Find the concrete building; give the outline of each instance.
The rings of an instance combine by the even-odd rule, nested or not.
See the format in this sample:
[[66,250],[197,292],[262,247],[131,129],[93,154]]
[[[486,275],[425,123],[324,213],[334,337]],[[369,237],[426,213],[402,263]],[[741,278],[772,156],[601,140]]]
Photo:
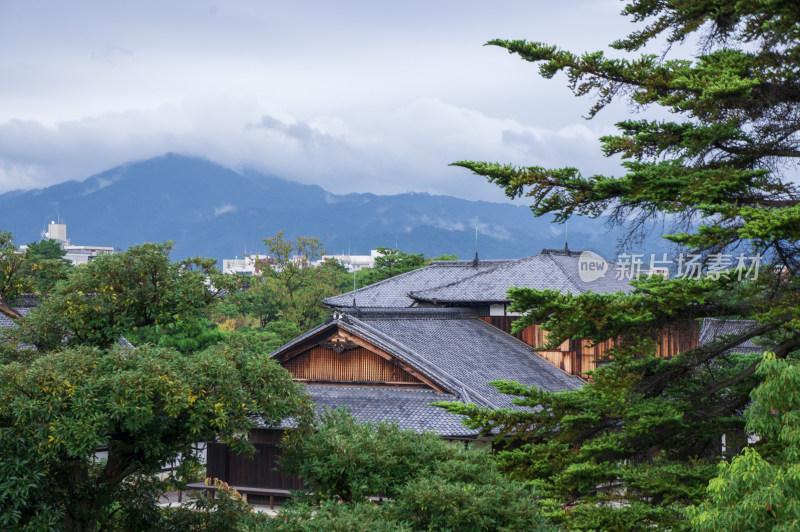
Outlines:
[[[97,257],[101,255],[110,254],[114,254],[115,248],[110,246],[80,245],[71,245],[67,232],[66,224],[51,221],[46,231],[42,231],[41,235],[43,240],[49,239],[56,240],[67,253],[64,258],[71,261],[74,266],[85,264]],[[25,250],[28,246],[22,245],[19,250]]]
[[372,268],[375,264],[375,259],[381,255],[377,250],[371,250],[369,255],[354,255],[348,254],[328,255],[324,255],[321,260],[314,264],[317,265],[325,260],[335,260],[341,264],[350,272],[358,271],[363,268]]

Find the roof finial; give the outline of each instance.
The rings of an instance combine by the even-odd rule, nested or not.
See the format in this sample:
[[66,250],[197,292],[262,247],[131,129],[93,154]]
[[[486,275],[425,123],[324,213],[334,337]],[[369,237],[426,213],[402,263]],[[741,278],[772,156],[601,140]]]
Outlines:
[[565,251],[569,251],[568,244],[568,221],[565,221]]
[[473,260],[472,265],[473,267],[477,267],[479,262],[478,255],[478,218],[476,215],[475,220],[475,257]]

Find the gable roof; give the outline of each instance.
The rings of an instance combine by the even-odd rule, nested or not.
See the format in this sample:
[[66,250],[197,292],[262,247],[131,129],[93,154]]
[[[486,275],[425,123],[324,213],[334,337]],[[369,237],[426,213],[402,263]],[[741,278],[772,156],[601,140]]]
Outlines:
[[501,393],[488,383],[494,380],[514,380],[527,385],[534,385],[549,391],[571,390],[582,386],[582,381],[577,377],[571,376],[545,361],[528,345],[477,318],[475,314],[464,309],[413,308],[409,309],[356,310],[351,314],[335,312],[327,322],[299,337],[272,353],[270,357],[279,357],[335,328],[344,330],[386,351],[417,370],[457,400],[494,408],[510,406],[512,398]]
[[564,293],[578,294],[588,292],[604,293],[621,291],[626,292],[632,289],[627,279],[616,279],[614,263],[605,261],[605,275],[587,283],[580,278],[579,269],[581,251],[543,249],[541,254],[512,261],[467,277],[427,289],[416,289],[408,295],[418,302],[445,303],[507,303],[512,301],[505,295],[508,289],[515,286],[557,290]]
[[415,290],[422,290],[436,287],[459,280],[510,262],[512,260],[485,260],[473,265],[473,261],[434,261],[428,266],[402,274],[356,290],[324,299],[323,303],[330,307],[336,308],[353,307],[354,296],[358,307],[363,308],[395,308],[412,306],[415,302],[408,294]]

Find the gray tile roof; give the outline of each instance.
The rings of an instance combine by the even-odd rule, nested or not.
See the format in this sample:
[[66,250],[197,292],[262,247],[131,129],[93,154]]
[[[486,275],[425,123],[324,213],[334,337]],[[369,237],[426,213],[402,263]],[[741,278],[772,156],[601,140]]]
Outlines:
[[[711,318],[706,318],[702,320],[699,336],[699,345],[705,345],[714,342],[718,337],[722,337],[728,335],[739,335],[744,334],[759,326],[758,322],[751,320],[717,319]],[[727,352],[746,353],[763,353],[765,348],[754,343],[753,339],[744,341]]]
[[433,431],[443,436],[476,436],[478,432],[467,428],[460,423],[461,416],[454,416],[437,407],[429,406],[431,402],[442,401],[450,402],[457,400],[456,396],[436,392],[432,390],[351,386],[307,385],[305,388],[319,409],[332,409],[346,407],[354,417],[363,422],[396,422],[402,429],[420,432]]
[[[6,328],[8,329],[13,328],[18,326],[15,321],[6,315],[0,312],[0,328]],[[19,314],[24,317],[29,313],[30,309],[29,307],[13,307],[13,310]]]
[[431,265],[399,275],[354,291],[324,299],[323,303],[331,307],[352,307],[354,295],[357,306],[366,308],[387,307],[408,307],[414,305],[414,300],[407,296],[412,290],[422,290],[439,286],[474,275],[479,272],[489,270],[512,261],[508,260],[479,261],[477,266],[473,266],[472,261],[434,261]]
[[[493,408],[509,407],[513,398],[500,393],[488,382],[495,380],[510,380],[552,391],[576,389],[583,385],[580,378],[571,376],[544,360],[528,345],[477,318],[475,314],[465,309],[439,308],[402,308],[398,309],[359,309],[343,313],[337,312],[325,323],[301,336],[272,353],[274,357],[315,336],[338,327],[362,338],[387,351],[423,373],[443,389],[451,399]],[[356,387],[336,386],[339,393],[326,395],[327,407],[348,406],[347,399]],[[390,404],[393,388],[376,388],[369,393],[383,397],[381,405]],[[428,425],[441,434],[435,419],[408,425],[416,430],[427,430]],[[389,410],[384,419],[405,423],[401,411]],[[416,412],[433,412],[428,410],[416,410]],[[313,391],[317,387],[308,386]]]
[[462,310],[450,309],[403,309],[392,314],[377,312],[363,312],[359,320],[416,355],[428,364],[463,386],[462,394],[466,393],[470,397],[466,400],[494,408],[509,407],[512,398],[497,391],[489,382],[495,380],[513,380],[528,385],[534,385],[548,391],[558,391],[579,388],[583,382],[577,377],[571,376],[543,359],[528,345]]
[[616,279],[616,264],[606,261],[605,274],[598,279],[588,282],[582,281],[579,274],[580,251],[552,250],[543,250],[542,254],[532,256],[508,262],[491,269],[429,289],[416,288],[409,296],[420,302],[447,303],[473,303],[477,302],[492,303],[510,302],[506,294],[510,287],[530,287],[540,289],[550,289],[577,294],[589,291],[602,293],[622,291],[626,292],[632,289],[627,279]]

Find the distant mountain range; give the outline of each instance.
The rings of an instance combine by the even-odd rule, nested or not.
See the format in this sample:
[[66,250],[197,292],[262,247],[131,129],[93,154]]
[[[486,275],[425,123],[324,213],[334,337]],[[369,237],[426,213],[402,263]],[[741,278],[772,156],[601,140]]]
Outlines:
[[[17,245],[36,241],[47,224],[59,216],[66,225],[72,244],[125,247],[148,241],[176,240],[173,259],[199,255],[221,259],[264,250],[263,239],[285,229],[287,237],[310,236],[322,239],[329,253],[367,254],[377,246],[398,247],[403,250],[432,256],[455,254],[462,259],[471,259],[475,252],[474,219],[478,217],[480,258],[517,258],[537,253],[543,248],[564,248],[564,226],[533,217],[527,207],[416,193],[385,196],[363,193],[334,195],[315,185],[306,185],[252,172],[237,172],[203,159],[168,153],[152,159],[123,165],[79,181],[72,181],[37,190],[13,191],[0,195],[0,229],[15,231]],[[569,248],[590,249],[608,258],[615,257],[618,233],[609,231],[602,221],[577,218],[569,221]],[[642,248],[656,253],[666,246],[656,236]]]

